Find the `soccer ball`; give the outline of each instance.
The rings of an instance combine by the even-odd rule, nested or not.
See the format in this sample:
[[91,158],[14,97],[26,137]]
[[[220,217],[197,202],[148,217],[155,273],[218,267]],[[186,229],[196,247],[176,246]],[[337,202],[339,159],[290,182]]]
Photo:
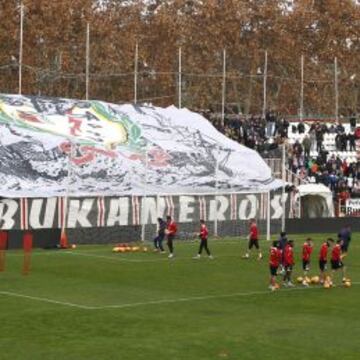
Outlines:
[[147,247],[143,247],[143,252],[147,252],[148,250],[148,248]]
[[72,244],[71,247],[72,249],[76,249],[76,244]]
[[297,276],[297,281],[299,284],[303,282],[304,278],[303,280],[303,277],[299,276],[298,278]]
[[313,276],[311,279],[311,283],[313,284],[317,284],[321,281],[320,280],[319,276]]

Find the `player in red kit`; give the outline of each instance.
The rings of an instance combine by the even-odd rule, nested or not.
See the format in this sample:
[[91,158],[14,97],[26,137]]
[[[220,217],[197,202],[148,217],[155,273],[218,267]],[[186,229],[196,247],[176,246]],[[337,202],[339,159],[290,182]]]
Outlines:
[[320,279],[320,281],[321,285],[322,284],[325,282],[327,266],[327,261],[328,251],[334,242],[335,241],[331,238],[328,238],[321,246],[319,256]]
[[204,248],[211,260],[213,258],[208,247],[208,243],[207,245],[208,239],[208,230],[204,220],[200,220],[200,231],[198,234],[198,235],[200,239],[200,245],[198,253],[194,258],[198,260],[201,256],[202,251]]
[[262,254],[259,245],[259,231],[255,219],[251,219],[250,222],[250,229],[248,237],[249,241],[248,245],[248,249],[243,257],[245,259],[249,259],[250,255],[251,254],[249,254],[253,247],[257,248],[258,256],[258,260],[262,259]]
[[343,262],[342,261],[342,250],[343,240],[339,239],[334,247],[333,246],[331,257],[332,278],[332,282],[334,282],[334,276],[336,272],[340,269],[342,270],[342,276],[344,280],[346,275],[345,270],[345,266]]
[[294,244],[293,240],[289,240],[285,247],[284,252],[284,260],[285,274],[283,278],[284,286],[291,287],[295,286],[294,285],[291,281],[291,277],[294,264],[295,264],[294,257],[294,249],[293,251]]
[[173,251],[174,250],[173,245],[173,241],[177,232],[177,226],[174,220],[172,220],[171,216],[167,216],[167,227],[165,233],[166,231],[167,239],[167,243],[169,250],[170,253],[168,257],[171,258],[175,257],[174,256]]
[[306,277],[310,269],[310,263],[311,255],[313,250],[313,246],[312,239],[308,237],[303,245],[302,252],[302,263],[304,274]]
[[270,275],[270,280],[269,289],[273,291],[277,289],[278,287],[276,281],[277,271],[281,261],[281,257],[282,257],[280,249],[278,248],[279,242],[277,241],[273,241],[272,247],[270,249],[269,263]]

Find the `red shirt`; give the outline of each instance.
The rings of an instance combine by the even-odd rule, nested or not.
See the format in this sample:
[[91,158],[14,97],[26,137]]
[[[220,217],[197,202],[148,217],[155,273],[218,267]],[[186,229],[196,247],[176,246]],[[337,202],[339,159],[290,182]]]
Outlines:
[[281,249],[279,252],[279,249],[275,247],[271,247],[270,250],[270,255],[269,262],[270,266],[274,267],[278,267],[280,263],[281,257]]
[[302,259],[305,261],[309,261],[310,259],[311,254],[313,250],[313,248],[309,243],[305,242],[303,246],[302,253]]
[[171,222],[167,225],[168,235],[175,235],[177,231],[177,226],[175,222],[173,221]]
[[203,239],[207,239],[208,235],[208,230],[205,224],[201,224],[200,229],[200,238]]
[[341,246],[338,244],[336,244],[333,249],[332,252],[331,260],[334,261],[340,261],[341,259]]
[[258,238],[258,229],[256,224],[254,222],[250,227],[250,239],[253,240],[257,240]]
[[288,243],[285,247],[284,254],[284,262],[286,266],[289,265],[294,265],[294,254],[292,246],[291,247]]
[[326,242],[324,242],[321,247],[320,249],[319,260],[323,261],[327,261],[328,246]]

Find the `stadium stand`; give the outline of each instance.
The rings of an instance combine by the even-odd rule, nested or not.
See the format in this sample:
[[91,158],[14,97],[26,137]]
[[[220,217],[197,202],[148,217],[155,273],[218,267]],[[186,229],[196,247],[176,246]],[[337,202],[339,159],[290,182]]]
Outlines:
[[[268,112],[265,119],[259,116],[226,115],[224,127],[219,125],[219,115],[205,111],[201,113],[210,120],[216,127],[230,138],[258,151],[267,160],[268,165],[275,164],[275,158],[281,158],[280,145],[286,144],[286,160],[287,168],[286,180],[297,185],[301,183],[322,183],[332,190],[335,202],[338,208],[345,204],[346,199],[360,197],[360,128],[356,123],[356,117],[352,116],[349,121],[342,121],[337,123],[328,121],[289,121],[274,113]],[[280,171],[272,166],[273,173],[279,177]]]

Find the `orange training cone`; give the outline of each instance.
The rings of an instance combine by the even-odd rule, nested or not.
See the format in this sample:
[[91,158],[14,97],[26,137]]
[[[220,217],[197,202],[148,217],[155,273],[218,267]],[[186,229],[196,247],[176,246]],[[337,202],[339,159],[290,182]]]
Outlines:
[[61,231],[60,243],[60,247],[63,249],[69,248],[68,247],[68,239],[65,229]]

